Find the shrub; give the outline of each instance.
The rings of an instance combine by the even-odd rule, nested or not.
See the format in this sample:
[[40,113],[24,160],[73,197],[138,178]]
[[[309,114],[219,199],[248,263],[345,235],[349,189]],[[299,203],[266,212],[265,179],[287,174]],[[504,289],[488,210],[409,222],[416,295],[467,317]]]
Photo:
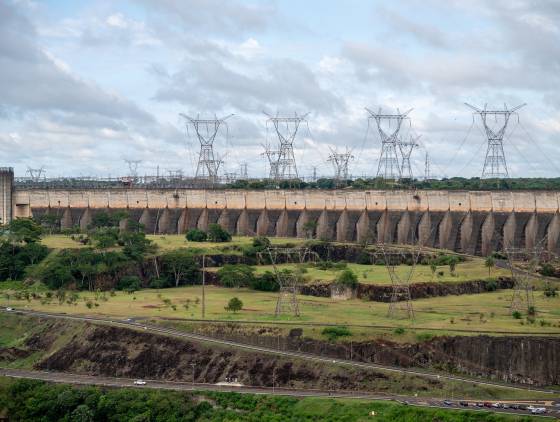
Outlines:
[[141,281],[139,277],[134,275],[129,275],[127,276],[123,276],[118,282],[116,288],[118,289],[116,290],[135,291],[140,290],[141,286]]
[[354,289],[358,286],[358,279],[357,277],[352,270],[348,269],[346,269],[339,274],[336,280],[336,283],[343,286]]
[[244,264],[226,264],[218,270],[217,274],[219,279],[222,286],[227,287],[246,287],[251,285],[254,279],[254,268]]
[[239,298],[235,297],[234,297],[229,300],[228,304],[224,309],[229,312],[231,311],[235,313],[239,311],[243,308],[243,303]]
[[547,282],[544,289],[544,293],[545,297],[556,297],[557,295],[557,288],[549,283],[550,282]]
[[486,290],[489,291],[496,291],[498,287],[498,283],[494,280],[490,280],[486,282]]
[[191,229],[187,232],[186,237],[187,240],[190,241],[198,242],[202,242],[207,240],[207,236],[206,232],[203,231],[195,228],[196,229]]
[[555,270],[553,266],[549,263],[545,263],[541,265],[540,273],[544,276],[550,277],[551,276],[555,276]]
[[251,282],[250,287],[255,290],[264,291],[274,292],[279,290],[279,285],[276,278],[275,274],[269,271],[267,271],[260,276],[255,276]]
[[522,316],[520,312],[516,310],[512,312],[512,317],[515,319],[521,319]]
[[271,240],[264,236],[258,236],[253,238],[252,245],[254,248],[260,251],[265,249],[271,245]]
[[334,341],[341,337],[345,337],[350,336],[352,335],[350,331],[347,327],[343,326],[338,326],[334,327],[327,327],[322,330],[322,335],[324,335],[330,341]]
[[230,233],[225,230],[218,224],[210,224],[208,228],[208,240],[212,242],[230,242],[232,237]]
[[394,334],[401,335],[405,333],[405,329],[403,327],[399,327],[394,330]]
[[371,263],[371,258],[369,253],[365,250],[361,250],[356,259],[356,263],[359,264],[366,265],[370,265]]

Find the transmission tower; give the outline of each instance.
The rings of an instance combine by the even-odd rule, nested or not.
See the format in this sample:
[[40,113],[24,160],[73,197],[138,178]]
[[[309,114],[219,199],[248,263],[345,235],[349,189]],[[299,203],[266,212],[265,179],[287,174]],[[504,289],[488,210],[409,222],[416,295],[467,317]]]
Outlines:
[[408,259],[407,255],[404,250],[396,249],[388,249],[385,244],[380,244],[381,253],[391,281],[391,288],[392,288],[388,312],[389,317],[394,318],[402,314],[407,318],[414,319],[414,313],[410,289],[411,280],[417,263],[421,253],[421,248],[419,244],[416,250],[410,249],[409,251],[412,255],[412,263],[403,270],[403,265]]
[[307,114],[298,117],[296,112],[294,117],[286,117],[272,116],[266,113],[269,118],[267,122],[271,122],[273,125],[279,140],[279,146],[276,169],[276,179],[283,180],[293,180],[298,178],[296,163],[293,146],[297,132],[301,123],[306,121]]
[[[517,106],[509,110],[504,103],[504,110],[487,110],[487,104],[484,109],[480,109],[467,103],[464,104],[473,110],[475,115],[479,115],[483,124],[488,143],[482,175],[482,179],[495,178],[506,178],[509,176],[503,146],[503,140],[511,115],[521,108],[526,105],[525,103]],[[489,119],[493,119],[493,124]]]
[[[534,309],[534,298],[532,280],[538,278],[535,274],[544,248],[539,244],[530,249],[525,249],[510,247],[503,249],[506,253],[511,273],[514,280],[514,291],[511,304],[511,312],[525,310],[529,313],[531,309]],[[515,267],[521,262],[524,264],[524,268]]]
[[[399,163],[397,148],[399,143],[399,134],[403,120],[408,119],[408,114],[413,110],[411,109],[402,114],[397,108],[397,114],[382,114],[381,109],[376,113],[366,108],[369,115],[368,119],[375,119],[382,145],[378,168],[376,176],[381,178],[396,180],[401,178],[401,169]],[[389,133],[382,126],[382,122],[386,122],[389,127],[394,126]]]
[[129,169],[129,177],[135,180],[138,176],[138,167],[141,162],[141,160],[134,160],[126,159],[124,160],[127,164]]
[[262,145],[265,148],[265,152],[260,155],[265,156],[266,156],[269,164],[270,169],[269,174],[269,178],[273,180],[277,180],[278,178],[278,161],[279,151],[275,151],[270,148],[270,147]]
[[316,262],[318,258],[318,254],[307,248],[273,248],[269,247],[264,251],[257,254],[259,261],[264,263],[268,259],[273,266],[274,272],[279,288],[275,311],[275,316],[277,317],[282,314],[290,314],[299,317],[300,315],[299,303],[297,297],[298,289],[300,281],[298,274],[293,271],[287,271],[278,266],[283,263],[303,264],[305,262]]
[[424,178],[426,181],[430,179],[431,175],[430,174],[430,161],[429,154],[427,151],[425,154],[425,161]]
[[416,142],[420,139],[421,135],[415,137],[411,136],[409,141],[405,142],[401,141],[398,144],[402,159],[400,172],[402,178],[407,178],[411,180],[413,179],[413,175],[411,166],[410,161],[410,157],[415,147],[420,145]]
[[348,149],[343,153],[339,153],[331,148],[330,147],[331,153],[329,156],[327,161],[332,163],[335,171],[335,175],[334,177],[336,181],[347,180],[348,178],[348,164],[350,160],[354,159],[354,157]]
[[226,125],[225,120],[234,115],[232,114],[220,119],[216,118],[212,119],[206,119],[192,118],[184,114],[179,115],[187,120],[187,130],[191,124],[195,131],[200,144],[200,153],[195,176],[196,178],[209,180],[215,182],[218,176],[218,171],[222,161],[214,156],[213,143],[218,133],[219,129],[222,124]]
[[27,167],[26,174],[28,174],[32,181],[34,182],[38,182],[43,178],[45,177],[45,171],[44,167],[39,168],[35,168]]
[[242,180],[247,180],[248,178],[248,164],[244,162],[240,164],[240,171],[239,178]]

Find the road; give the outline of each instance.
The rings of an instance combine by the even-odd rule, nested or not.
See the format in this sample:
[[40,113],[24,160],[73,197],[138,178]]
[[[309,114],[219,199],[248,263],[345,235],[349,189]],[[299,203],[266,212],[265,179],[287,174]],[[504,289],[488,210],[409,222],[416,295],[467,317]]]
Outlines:
[[[15,314],[28,315],[38,317],[61,319],[76,321],[123,326],[159,334],[233,347],[241,349],[318,362],[341,365],[364,369],[378,370],[440,380],[441,379],[480,385],[500,387],[515,390],[532,391],[558,395],[558,391],[536,388],[528,386],[521,386],[445,374],[441,374],[424,370],[403,368],[378,364],[331,358],[301,352],[280,350],[266,347],[250,345],[182,331],[163,327],[140,323],[133,320],[117,320],[97,317],[79,316],[18,309],[10,311]],[[3,312],[9,312],[4,307]]]
[[[413,406],[461,410],[482,411],[488,411],[518,415],[526,415],[530,414],[528,410],[519,410],[499,408],[477,408],[474,401],[468,401],[468,406],[461,405],[459,400],[451,400],[446,406],[441,399],[420,397],[412,397],[393,395],[384,395],[365,392],[355,392],[293,389],[266,387],[237,386],[224,384],[219,385],[215,384],[178,382],[145,379],[146,385],[134,385],[134,379],[126,378],[83,375],[59,372],[35,371],[16,369],[0,368],[0,376],[40,380],[50,382],[78,385],[91,385],[118,388],[144,388],[180,391],[211,391],[290,396],[299,397],[314,397],[355,399],[377,401],[390,401]],[[535,407],[545,407],[547,411],[546,417],[556,419],[560,415],[551,401],[516,401],[527,406],[531,405]]]

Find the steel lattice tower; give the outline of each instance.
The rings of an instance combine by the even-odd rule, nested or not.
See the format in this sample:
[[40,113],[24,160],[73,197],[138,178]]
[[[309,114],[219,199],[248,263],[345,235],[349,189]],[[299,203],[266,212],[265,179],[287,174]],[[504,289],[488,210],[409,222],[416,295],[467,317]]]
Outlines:
[[30,175],[29,176],[33,182],[39,182],[40,180],[45,178],[45,172],[46,174],[44,167],[39,168],[35,168],[27,167],[26,173]]
[[[279,117],[278,115],[274,117],[267,114],[269,117],[268,122],[272,123],[278,137],[279,143],[279,147],[275,170],[275,179],[280,180],[293,180],[298,178],[297,168],[294,153],[293,146],[297,132],[301,123],[306,121],[307,114],[299,117],[296,112],[294,117]],[[273,167],[271,163],[271,174]]]
[[413,179],[413,175],[411,166],[410,161],[410,157],[415,147],[419,146],[416,142],[420,139],[421,135],[415,137],[415,138],[411,136],[409,142],[402,142],[402,141],[398,144],[402,159],[401,166],[401,177],[404,178]]
[[223,161],[215,158],[213,147],[214,141],[222,124],[226,125],[225,120],[234,115],[232,114],[220,119],[216,118],[212,119],[206,119],[192,118],[184,114],[179,115],[187,120],[187,128],[189,123],[193,126],[200,144],[200,152],[195,177],[199,179],[205,179],[214,182],[217,180],[219,168]]
[[[483,124],[488,143],[482,175],[482,179],[497,178],[505,178],[509,177],[507,165],[503,145],[503,140],[511,115],[527,104],[521,104],[509,110],[504,103],[504,110],[487,110],[487,104],[484,109],[480,109],[467,103],[464,104],[475,111],[473,113],[479,115]],[[489,121],[488,117],[493,118],[497,127],[493,127]]]
[[331,148],[331,153],[328,158],[327,161],[332,163],[335,171],[334,177],[336,181],[348,180],[349,171],[348,170],[348,165],[350,160],[354,159],[354,157],[348,149],[343,153],[339,153]]
[[[524,310],[529,313],[530,309],[534,307],[534,299],[532,279],[537,278],[535,275],[543,249],[541,245],[537,245],[530,249],[523,249],[511,247],[504,249],[508,259],[508,264],[514,280],[514,291],[511,303],[511,312]],[[526,268],[516,268],[516,265],[520,260],[526,264]]]
[[127,159],[123,160],[127,163],[129,170],[129,177],[135,180],[138,176],[138,168],[139,164],[143,161],[139,160],[134,160]]
[[265,147],[265,152],[260,155],[265,156],[266,156],[270,167],[269,174],[269,178],[273,180],[277,180],[278,178],[278,161],[279,151],[274,151],[270,149],[271,148],[263,145],[264,149]]
[[[369,115],[368,119],[375,119],[382,145],[380,157],[376,176],[389,180],[396,180],[401,178],[401,168],[399,164],[398,151],[399,145],[399,134],[403,120],[408,119],[408,114],[413,110],[411,109],[402,114],[397,108],[397,114],[382,114],[381,109],[376,113],[366,108]],[[382,122],[386,122],[390,125],[394,122],[394,127],[390,133],[386,132],[382,127]]]
[[269,247],[266,251],[257,253],[258,261],[264,264],[268,260],[273,266],[275,276],[279,286],[279,290],[275,310],[276,317],[282,314],[291,314],[298,317],[300,316],[299,302],[297,296],[299,285],[299,276],[292,271],[286,271],[278,267],[278,264],[287,263],[303,264],[305,262],[316,262],[319,256],[308,248],[275,248]]
[[[414,319],[414,313],[410,289],[410,283],[421,253],[421,245],[419,242],[415,249],[409,249],[412,256],[412,265],[406,269],[404,274],[398,269],[407,259],[405,251],[397,249],[389,249],[382,243],[377,246],[381,249],[381,254],[388,272],[391,282],[392,289],[389,303],[388,316],[394,318],[404,313],[405,318]],[[378,253],[374,253],[372,257],[375,262],[379,255]]]

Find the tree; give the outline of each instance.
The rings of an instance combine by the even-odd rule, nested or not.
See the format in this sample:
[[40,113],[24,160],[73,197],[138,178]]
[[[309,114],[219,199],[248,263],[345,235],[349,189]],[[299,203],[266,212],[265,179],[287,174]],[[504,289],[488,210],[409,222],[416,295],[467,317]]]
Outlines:
[[302,227],[306,237],[309,238],[313,238],[317,228],[317,222],[315,221],[308,221],[303,224],[303,227]]
[[147,239],[144,232],[138,231],[131,232],[127,231],[120,234],[119,238],[119,242],[123,247],[123,254],[133,260],[138,262],[142,261],[144,256],[146,253],[155,251],[157,247],[151,240]]
[[39,240],[43,232],[41,226],[31,218],[15,218],[5,227],[8,231],[9,235],[13,242],[18,243],[22,242],[29,243],[35,242]]
[[435,274],[437,270],[437,265],[435,261],[434,260],[430,260],[430,268],[432,276],[432,281],[433,281]]
[[243,303],[239,298],[235,297],[233,297],[233,298],[229,300],[228,304],[224,309],[229,312],[232,311],[233,313],[237,313],[239,311],[243,308]]
[[339,274],[336,280],[337,284],[353,289],[355,289],[358,285],[358,279],[354,272],[350,269],[346,269]]
[[162,255],[163,272],[165,272],[172,275],[176,288],[180,283],[181,281],[192,280],[194,281],[198,279],[199,269],[191,253],[188,249],[182,248],[180,249],[173,250]]
[[491,269],[495,266],[495,258],[491,255],[485,258],[485,265],[488,269],[488,274],[490,277],[491,273]]
[[218,224],[210,224],[208,227],[208,240],[212,242],[227,242],[231,241],[232,236]]
[[196,228],[189,230],[186,235],[186,239],[189,241],[198,242],[203,242],[207,240],[207,236],[206,232]]
[[217,272],[221,285],[225,287],[244,287],[248,286],[252,284],[254,279],[254,268],[244,264],[227,264],[222,267]]
[[448,264],[449,266],[451,275],[455,276],[456,267],[459,261],[459,259],[457,256],[451,255],[448,260]]
[[123,276],[119,281],[117,284],[116,288],[119,290],[124,290],[130,293],[137,291],[141,288],[141,281],[138,276],[132,275],[128,275],[130,276]]

